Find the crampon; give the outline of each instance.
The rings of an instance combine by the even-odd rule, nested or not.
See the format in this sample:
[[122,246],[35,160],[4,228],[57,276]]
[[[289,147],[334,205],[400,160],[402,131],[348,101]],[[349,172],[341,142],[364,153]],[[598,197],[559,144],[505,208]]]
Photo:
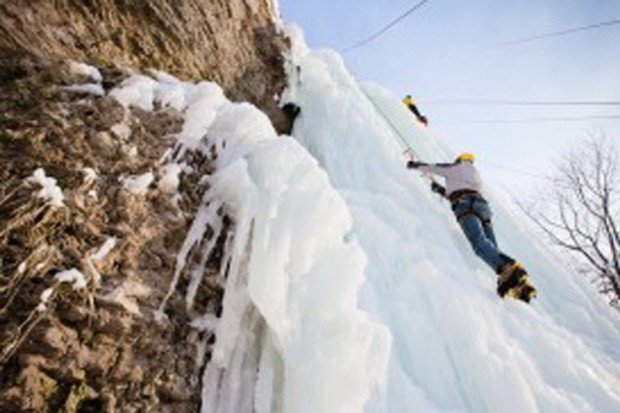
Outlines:
[[537,296],[537,292],[535,288],[528,279],[529,276],[522,266],[517,263],[513,263],[510,267],[503,271],[498,280],[497,294],[503,298],[507,296],[511,298],[523,301],[528,303]]

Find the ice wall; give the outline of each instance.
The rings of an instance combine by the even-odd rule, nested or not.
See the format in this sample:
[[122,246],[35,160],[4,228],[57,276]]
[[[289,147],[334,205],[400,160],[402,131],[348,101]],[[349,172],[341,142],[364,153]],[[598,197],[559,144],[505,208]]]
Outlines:
[[[223,317],[216,332],[217,342],[213,358],[205,374],[204,411],[223,412],[258,411],[313,412],[321,411],[340,412],[360,411],[383,375],[387,358],[388,335],[358,309],[358,291],[364,280],[365,257],[356,242],[348,237],[351,226],[351,216],[343,200],[331,186],[325,174],[306,150],[289,137],[276,137],[265,116],[250,106],[231,106],[220,111],[208,134],[218,145],[221,155],[228,163],[211,179],[215,192],[232,211],[237,220],[231,263],[226,289]],[[242,157],[228,156],[229,150],[244,152]]]
[[[487,190],[501,247],[525,264],[540,292],[532,307],[516,301],[498,299],[495,293],[495,275],[473,254],[445,201],[430,192],[426,179],[404,167],[403,148],[394,129],[402,135],[424,161],[451,161],[451,151],[419,125],[398,99],[376,85],[359,86],[346,69],[340,56],[328,50],[309,51],[298,28],[288,27],[294,46],[289,58],[291,83],[286,99],[297,103],[302,110],[292,135],[316,157],[354,215],[352,235],[368,258],[362,304],[375,320],[387,326],[393,337],[387,383],[365,408],[370,412],[452,411],[491,412],[549,412],[620,412],[620,319],[586,281],[562,265],[529,230],[526,222]],[[393,122],[391,126],[379,112]]]
[[[230,102],[215,83],[185,83],[158,71],[152,76],[133,75],[109,93],[124,106],[152,110],[156,105],[180,111],[184,114],[184,123],[175,145],[162,160],[171,176],[164,177],[166,191],[175,191],[180,171],[190,166],[183,164],[183,156],[190,150],[215,159],[216,171],[203,177],[201,184],[208,188],[177,257],[173,280],[156,314],[159,320],[164,320],[168,301],[178,290],[181,278],[189,274],[184,303],[191,309],[207,260],[224,225],[223,214],[230,216],[234,223],[225,245],[220,280],[225,289],[223,312],[220,320],[208,312],[190,321],[195,330],[215,333],[216,339],[203,379],[202,412],[360,412],[385,375],[389,345],[389,335],[386,329],[370,320],[358,306],[358,293],[364,280],[366,258],[354,237],[350,236],[352,218],[346,204],[315,160],[298,142],[287,136],[277,136],[267,116],[250,104]],[[197,248],[202,248],[202,262],[188,263],[189,252]],[[198,360],[205,359],[206,341],[199,343]],[[217,236],[205,236],[209,229]]]

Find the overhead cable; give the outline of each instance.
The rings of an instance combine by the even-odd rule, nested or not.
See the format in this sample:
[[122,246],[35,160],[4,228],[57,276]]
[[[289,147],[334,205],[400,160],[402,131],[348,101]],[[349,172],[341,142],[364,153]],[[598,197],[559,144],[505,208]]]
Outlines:
[[539,174],[530,172],[523,169],[519,169],[496,163],[489,162],[485,160],[481,162],[483,165],[491,166],[490,167],[504,170],[511,173],[528,176],[545,180],[554,181],[556,180],[552,177]]
[[427,100],[419,99],[419,103],[427,105],[453,105],[486,106],[620,106],[620,101],[592,100],[594,101],[546,101],[524,100],[508,100],[492,99],[470,98],[466,98],[462,99],[431,99]]
[[373,34],[359,42],[347,47],[343,49],[343,53],[346,53],[350,51],[364,46],[379,37],[401,21],[403,20],[430,0],[422,0],[413,6],[404,13],[389,23]]
[[620,19],[592,24],[584,26],[567,29],[559,31],[556,31],[534,36],[526,37],[509,41],[497,43],[491,46],[497,48],[511,46],[519,44],[532,42],[549,38],[562,36],[578,32],[587,31],[593,30],[613,25],[620,24]]
[[544,117],[525,119],[491,119],[452,121],[443,122],[439,120],[432,123],[436,124],[441,124],[445,125],[456,124],[531,124],[553,122],[581,121],[596,120],[611,120],[620,119],[620,115],[591,115],[593,116],[570,117]]

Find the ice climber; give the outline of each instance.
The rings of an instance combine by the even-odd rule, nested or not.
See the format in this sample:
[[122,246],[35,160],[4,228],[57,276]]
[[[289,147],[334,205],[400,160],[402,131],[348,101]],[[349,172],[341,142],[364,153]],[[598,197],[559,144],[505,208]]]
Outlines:
[[411,95],[407,95],[403,100],[403,102],[413,113],[416,117],[418,121],[426,126],[428,126],[428,121],[426,117],[420,113]]
[[502,298],[507,295],[528,302],[536,296],[536,291],[527,279],[528,275],[522,266],[509,256],[500,251],[497,244],[491,221],[492,214],[487,202],[481,194],[481,179],[474,164],[474,158],[472,154],[465,153],[458,156],[454,163],[438,164],[428,164],[411,160],[407,163],[406,167],[441,176],[447,181],[445,187],[433,181],[431,189],[440,194],[451,202],[453,211],[460,226],[476,254],[490,266],[499,275],[497,291]]

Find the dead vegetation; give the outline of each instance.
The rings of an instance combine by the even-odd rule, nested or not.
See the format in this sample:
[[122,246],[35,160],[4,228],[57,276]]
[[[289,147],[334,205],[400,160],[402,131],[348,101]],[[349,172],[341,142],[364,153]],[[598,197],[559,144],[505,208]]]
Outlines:
[[[65,92],[60,86],[83,82],[60,66],[34,68],[0,86],[0,233],[0,411],[20,411],[196,411],[200,398],[200,373],[205,364],[196,364],[197,354],[214,340],[210,333],[193,331],[187,326],[193,313],[219,312],[223,291],[216,279],[222,259],[221,250],[228,230],[217,234],[207,231],[204,240],[219,235],[218,245],[206,264],[206,276],[200,285],[192,314],[186,308],[183,295],[188,283],[187,272],[203,260],[198,247],[189,255],[190,262],[166,310],[168,323],[156,323],[153,313],[168,289],[174,270],[176,256],[206,189],[199,180],[214,170],[212,161],[197,153],[188,153],[184,160],[193,170],[182,174],[178,201],[152,185],[145,196],[135,196],[124,189],[119,177],[150,172],[158,175],[162,157],[172,144],[172,135],[181,129],[181,116],[172,110],[160,109],[150,112],[132,110],[129,114],[112,99]],[[56,180],[64,195],[64,206],[54,206],[36,196],[39,186],[26,180],[39,167]],[[53,278],[60,270],[78,269],[88,282],[86,288],[76,289],[69,283],[59,283]],[[96,262],[90,259],[110,237],[117,241],[108,255]],[[111,86],[124,76],[119,71],[106,71],[104,84]],[[130,127],[130,139],[113,132],[121,121]],[[96,179],[86,179],[85,167],[97,171]],[[51,290],[51,296],[42,299],[43,292]],[[232,223],[225,218],[226,228]]]

